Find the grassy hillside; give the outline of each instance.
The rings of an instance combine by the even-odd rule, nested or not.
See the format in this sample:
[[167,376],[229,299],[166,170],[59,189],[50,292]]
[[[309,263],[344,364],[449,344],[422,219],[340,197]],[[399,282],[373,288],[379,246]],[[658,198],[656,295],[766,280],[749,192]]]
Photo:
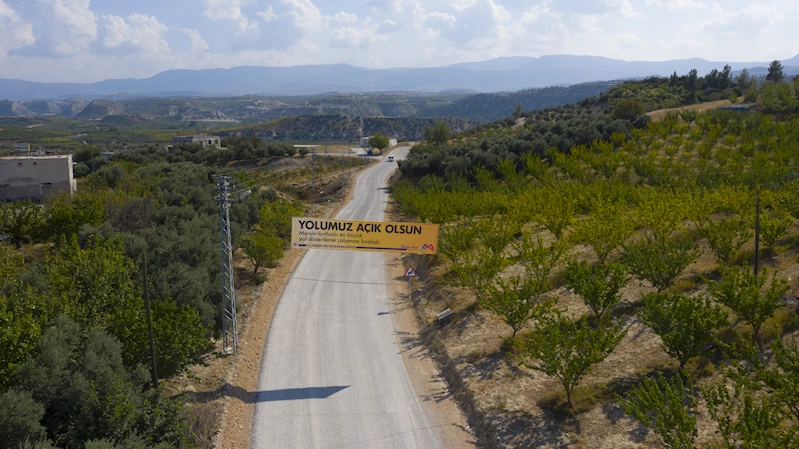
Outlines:
[[[749,112],[719,111],[671,113],[661,121],[628,126],[638,118],[612,118],[614,99],[624,98],[654,108],[663,103],[649,93],[669,92],[664,81],[620,85],[617,91],[578,105],[529,116],[532,122],[515,128],[500,123],[442,146],[420,145],[400,167],[405,177],[391,192],[406,219],[442,223],[438,256],[409,260],[427,276],[415,297],[420,314],[430,323],[424,334],[444,366],[451,386],[473,412],[472,421],[486,447],[527,447],[736,447],[748,441],[771,447],[795,447],[799,416],[795,415],[799,327],[795,298],[799,292],[799,123],[799,83],[763,86],[746,94],[758,100]],[[455,315],[443,326],[436,323],[435,314],[449,307]],[[606,119],[627,122],[628,129],[608,132]],[[599,135],[586,143],[582,134],[590,130]],[[760,232],[757,251],[754,239],[756,221]]]

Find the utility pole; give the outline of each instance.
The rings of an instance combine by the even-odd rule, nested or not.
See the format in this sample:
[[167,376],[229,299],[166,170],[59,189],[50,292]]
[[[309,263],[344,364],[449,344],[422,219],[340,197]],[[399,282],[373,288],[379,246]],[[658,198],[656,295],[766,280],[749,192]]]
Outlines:
[[158,388],[158,380],[157,367],[154,344],[151,310],[148,284],[149,284],[147,272],[147,252],[145,248],[143,259],[143,289],[145,305],[146,316],[148,327],[149,346],[151,358],[151,375],[153,382],[153,388]]
[[316,195],[315,172],[315,145],[312,149],[312,159],[311,157],[312,163],[312,194],[313,214],[313,218],[316,218]]
[[759,249],[760,227],[760,212],[761,206],[760,193],[758,189],[758,194],[756,204],[756,211],[755,234],[755,243],[754,266],[754,273],[756,277],[758,275],[759,263]]
[[216,199],[219,205],[219,212],[221,235],[222,298],[222,318],[223,352],[236,352],[238,340],[237,330],[236,307],[234,286],[231,231],[230,225],[229,210],[231,202],[230,195],[230,188],[233,177],[223,176],[213,176],[217,183],[217,195]]

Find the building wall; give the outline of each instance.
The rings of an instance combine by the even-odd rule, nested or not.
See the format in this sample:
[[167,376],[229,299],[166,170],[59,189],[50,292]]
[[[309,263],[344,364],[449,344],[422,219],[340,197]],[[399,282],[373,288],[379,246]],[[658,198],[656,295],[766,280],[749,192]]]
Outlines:
[[72,155],[65,156],[19,157],[0,158],[0,200],[41,199],[62,192],[74,193],[76,189],[76,182],[73,175]]
[[218,136],[210,136],[200,134],[202,135],[184,136],[176,136],[172,137],[172,141],[173,145],[177,145],[197,143],[201,144],[205,148],[209,146],[214,145],[221,148],[221,138]]

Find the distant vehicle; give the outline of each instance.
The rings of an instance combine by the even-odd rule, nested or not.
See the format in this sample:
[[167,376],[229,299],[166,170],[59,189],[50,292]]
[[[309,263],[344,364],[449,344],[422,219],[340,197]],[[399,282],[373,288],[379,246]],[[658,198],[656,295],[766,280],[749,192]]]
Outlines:
[[388,162],[393,162],[394,160],[394,156],[388,156],[387,161]]

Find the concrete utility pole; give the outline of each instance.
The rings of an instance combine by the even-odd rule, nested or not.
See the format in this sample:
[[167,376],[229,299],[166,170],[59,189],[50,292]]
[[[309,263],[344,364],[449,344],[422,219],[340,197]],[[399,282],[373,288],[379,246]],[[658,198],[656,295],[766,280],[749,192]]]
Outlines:
[[312,195],[313,213],[313,217],[316,218],[316,193],[315,170],[315,151],[316,147],[312,147],[311,167],[312,171]]
[[238,340],[237,330],[236,307],[234,285],[233,260],[232,255],[233,250],[232,245],[229,211],[231,203],[230,192],[232,177],[222,176],[213,176],[217,183],[217,195],[216,199],[219,205],[219,212],[221,235],[222,295],[222,314],[223,352],[236,352]]

